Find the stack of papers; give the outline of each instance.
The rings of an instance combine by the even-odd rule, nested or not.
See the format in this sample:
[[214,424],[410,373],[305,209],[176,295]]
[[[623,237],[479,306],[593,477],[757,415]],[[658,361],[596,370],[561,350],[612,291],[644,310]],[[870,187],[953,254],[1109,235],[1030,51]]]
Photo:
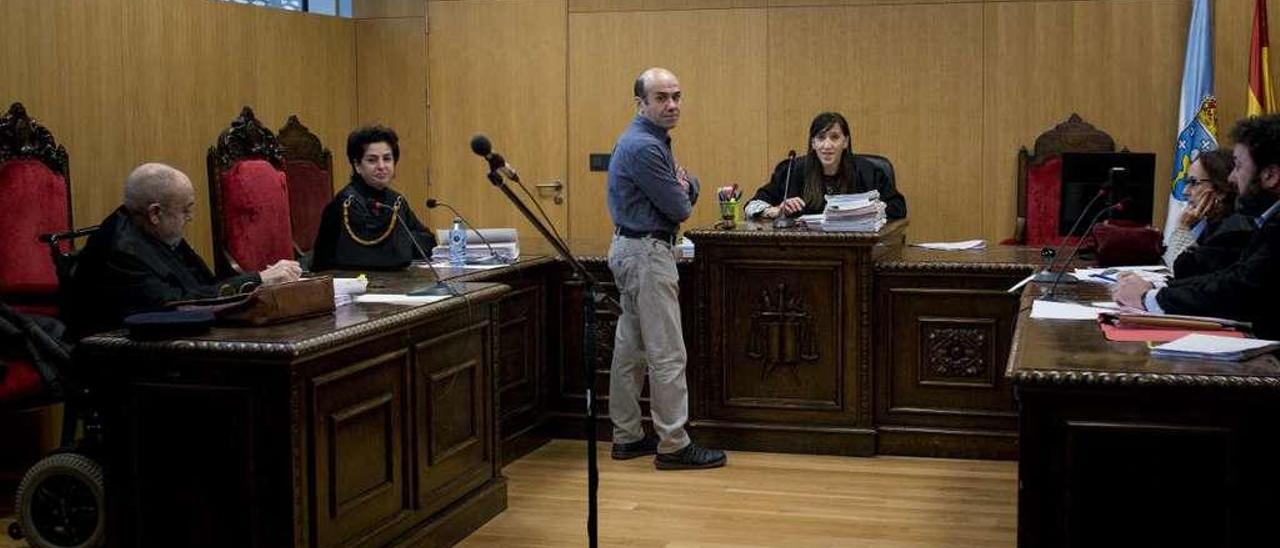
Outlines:
[[841,195],[826,195],[826,204],[821,222],[822,230],[833,232],[874,232],[879,230],[886,224],[885,204],[879,200],[879,195],[876,190],[864,193]]
[[429,304],[449,298],[449,296],[412,296],[404,294],[363,294],[355,297],[354,302],[363,303],[375,303],[414,306]]
[[1280,342],[1267,340],[1235,338],[1195,333],[1153,348],[1150,355],[1157,357],[1222,361],[1241,361],[1280,349]]
[[1073,303],[1039,300],[1034,300],[1030,318],[1037,319],[1078,320],[1096,320],[1099,313],[1113,311],[1109,309],[1096,307]]
[[[515,261],[519,256],[519,247],[517,233],[514,228],[491,228],[493,229],[467,230],[467,254],[466,263],[471,264],[508,264]],[[449,256],[448,243],[449,239],[448,230],[436,230],[438,245],[431,250],[431,259],[433,263],[448,262]]]

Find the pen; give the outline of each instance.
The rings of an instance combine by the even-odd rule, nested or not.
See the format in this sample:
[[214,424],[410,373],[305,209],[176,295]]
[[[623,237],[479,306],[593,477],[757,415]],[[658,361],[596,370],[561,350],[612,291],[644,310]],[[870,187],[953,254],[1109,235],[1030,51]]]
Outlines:
[[1095,274],[1091,277],[1097,278],[1108,281],[1114,283],[1118,283],[1118,280],[1111,276],[1103,274]]

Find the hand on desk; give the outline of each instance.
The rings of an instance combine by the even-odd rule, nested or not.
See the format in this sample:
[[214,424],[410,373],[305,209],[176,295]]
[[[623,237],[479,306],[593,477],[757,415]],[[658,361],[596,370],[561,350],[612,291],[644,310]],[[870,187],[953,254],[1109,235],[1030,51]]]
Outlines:
[[301,274],[301,267],[297,261],[289,260],[280,260],[260,272],[262,284],[266,286],[295,281],[299,279]]
[[1135,274],[1126,272],[1117,277],[1117,283],[1112,287],[1111,292],[1114,300],[1121,305],[1145,311],[1144,299],[1145,293],[1153,288],[1152,283]]
[[803,210],[805,203],[803,199],[799,197],[793,197],[785,200],[778,206],[771,207],[764,210],[762,215],[768,218],[776,218],[783,215],[790,216]]

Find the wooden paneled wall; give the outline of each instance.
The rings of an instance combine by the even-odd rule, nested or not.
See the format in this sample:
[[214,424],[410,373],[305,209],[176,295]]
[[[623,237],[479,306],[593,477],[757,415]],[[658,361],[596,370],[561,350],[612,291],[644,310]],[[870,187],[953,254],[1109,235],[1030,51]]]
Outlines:
[[[821,110],[841,110],[853,124],[856,149],[890,156],[909,202],[912,241],[983,237],[997,242],[1013,230],[1016,150],[1074,112],[1113,135],[1121,147],[1157,153],[1156,216],[1163,221],[1190,0],[969,1],[965,0],[633,0],[431,0],[427,2],[433,49],[430,57],[432,145],[477,131],[501,132],[503,151],[514,165],[555,165],[564,147],[568,231],[575,237],[601,236],[611,229],[604,203],[605,174],[588,170],[588,154],[608,151],[634,111],[630,95],[631,80],[645,66],[664,65],[679,75],[686,96],[681,124],[673,133],[677,159],[701,176],[705,188],[736,181],[752,193],[789,149],[804,151],[808,121]],[[1215,65],[1223,137],[1243,110],[1252,1],[1219,0],[1214,3]],[[475,193],[471,162],[462,151],[432,150],[432,183],[437,194]],[[467,202],[482,225],[500,223],[511,216],[505,201],[475,198]],[[708,224],[718,217],[713,197],[708,193],[690,224]],[[569,121],[562,141],[541,124],[553,124],[561,100]],[[513,6],[538,3],[538,17],[520,17]],[[528,45],[566,43],[563,59],[557,50]],[[566,71],[562,86],[549,76]]]
[[[1190,0],[686,0],[363,0],[355,3],[356,21],[199,0],[5,0],[0,9],[0,102],[22,101],[70,150],[77,225],[94,224],[116,206],[125,175],[136,164],[149,160],[170,162],[192,176],[201,206],[207,203],[204,150],[246,103],[274,128],[294,112],[335,152],[338,186],[346,182],[345,136],[357,123],[391,124],[403,138],[398,185],[430,225],[443,227],[450,215],[426,214],[421,203],[431,195],[459,206],[476,224],[528,226],[483,179],[484,165],[466,149],[471,134],[485,132],[529,184],[565,182],[565,201],[557,204],[549,191],[537,200],[570,237],[600,237],[611,229],[604,201],[605,175],[587,170],[589,153],[606,152],[635,111],[629,91],[635,74],[649,65],[668,66],[680,76],[686,97],[681,125],[673,132],[678,160],[700,176],[708,192],[690,224],[706,224],[717,218],[712,186],[737,181],[749,196],[788,149],[804,150],[808,120],[822,110],[841,110],[852,120],[856,149],[889,155],[910,203],[912,240],[1006,237],[1013,228],[1015,151],[1075,111],[1133,150],[1157,152],[1156,216],[1163,214]],[[1251,0],[1217,0],[1214,12],[1216,78],[1223,134],[1243,111]],[[187,235],[199,251],[209,257],[209,215],[202,211]]]
[[[428,97],[426,4],[421,0],[366,0],[353,2],[353,14],[355,18],[355,76],[356,118],[358,125],[382,124],[394,129],[400,139],[401,156],[393,186],[406,197],[420,220],[433,226],[438,225],[429,218],[424,202],[429,195],[428,180],[429,151],[428,140]],[[352,171],[345,155],[346,133],[341,140],[332,143],[339,188],[348,180]]]
[[69,152],[76,226],[96,224],[120,203],[124,179],[134,166],[147,161],[167,162],[189,174],[195,186],[199,211],[186,237],[206,259],[212,258],[205,153],[222,129],[226,128],[244,105],[252,105],[261,121],[276,131],[295,113],[341,158],[341,143],[355,122],[354,26],[350,20],[200,0],[5,0],[0,3],[0,103],[22,102]]

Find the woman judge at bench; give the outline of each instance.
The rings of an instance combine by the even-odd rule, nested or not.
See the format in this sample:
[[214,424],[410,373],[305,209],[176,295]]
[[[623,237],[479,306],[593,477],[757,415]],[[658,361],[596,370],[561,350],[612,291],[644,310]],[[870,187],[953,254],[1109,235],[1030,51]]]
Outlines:
[[907,216],[905,198],[897,191],[894,182],[886,171],[864,157],[855,156],[850,149],[851,138],[848,121],[839,113],[825,112],[814,118],[810,125],[808,154],[793,160],[784,160],[777,165],[769,182],[759,189],[744,211],[748,218],[775,218],[781,215],[790,216],[805,214],[821,213],[825,207],[825,195],[861,193],[876,190],[886,206],[886,215],[890,220]]

